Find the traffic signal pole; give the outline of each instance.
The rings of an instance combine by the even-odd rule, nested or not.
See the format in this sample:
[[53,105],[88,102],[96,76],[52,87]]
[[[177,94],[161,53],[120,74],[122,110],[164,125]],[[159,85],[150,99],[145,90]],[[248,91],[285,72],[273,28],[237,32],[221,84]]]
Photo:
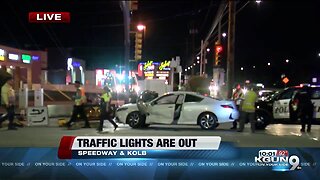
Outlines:
[[227,95],[230,99],[232,95],[232,89],[234,82],[234,53],[235,35],[235,19],[236,15],[235,11],[236,9],[235,5],[236,1],[232,0],[229,0],[229,12],[228,31],[228,38],[227,57],[227,89],[228,93]]
[[204,50],[203,44],[203,40],[201,40],[201,44],[200,59],[200,74],[198,75],[202,76],[203,74],[203,48]]
[[124,58],[125,76],[125,87],[126,91],[129,91],[129,69],[130,71],[129,65],[130,47],[130,20],[129,1],[121,1],[120,4],[121,7],[123,12],[124,22],[124,43],[125,49],[124,54]]

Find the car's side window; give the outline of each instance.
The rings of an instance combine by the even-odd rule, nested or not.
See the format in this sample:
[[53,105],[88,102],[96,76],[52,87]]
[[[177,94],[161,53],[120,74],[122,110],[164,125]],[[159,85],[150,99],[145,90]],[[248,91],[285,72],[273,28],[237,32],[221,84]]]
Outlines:
[[180,104],[178,105],[183,104],[184,97],[183,93],[182,95],[181,93],[177,99],[176,104]]
[[291,99],[294,93],[295,89],[288,89],[288,90],[284,92],[279,96],[278,100],[289,99]]
[[160,105],[163,104],[175,104],[176,100],[178,95],[170,94],[171,95],[167,95],[160,98],[156,101],[155,102],[154,104]]
[[203,98],[196,96],[188,94],[187,93],[185,100],[185,102],[199,102],[203,100]]
[[314,99],[320,99],[320,89],[314,89],[312,92],[311,98]]

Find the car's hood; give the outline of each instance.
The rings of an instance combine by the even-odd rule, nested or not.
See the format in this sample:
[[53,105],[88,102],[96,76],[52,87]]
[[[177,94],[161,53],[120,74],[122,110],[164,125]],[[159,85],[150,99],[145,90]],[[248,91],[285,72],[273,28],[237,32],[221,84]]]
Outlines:
[[135,103],[128,103],[130,104],[125,104],[119,107],[124,108],[122,107],[130,108],[137,107],[137,104]]

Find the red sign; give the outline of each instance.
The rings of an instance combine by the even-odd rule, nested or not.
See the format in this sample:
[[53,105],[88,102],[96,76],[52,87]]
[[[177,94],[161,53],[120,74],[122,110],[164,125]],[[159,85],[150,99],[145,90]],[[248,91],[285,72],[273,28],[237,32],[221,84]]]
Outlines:
[[70,23],[70,13],[68,12],[29,12],[29,23]]

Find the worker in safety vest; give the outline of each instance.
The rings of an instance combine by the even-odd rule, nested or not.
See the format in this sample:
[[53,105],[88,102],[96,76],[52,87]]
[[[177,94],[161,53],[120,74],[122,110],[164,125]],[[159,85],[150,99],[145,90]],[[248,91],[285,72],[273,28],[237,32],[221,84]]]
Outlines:
[[[241,101],[243,100],[244,94],[241,88],[240,84],[239,83],[236,87],[236,88],[233,93],[232,98],[234,100],[238,110],[239,110]],[[237,128],[237,122],[240,120],[236,119],[233,122],[233,126],[229,129],[233,129],[236,130]]]
[[8,130],[17,130],[13,122],[14,121],[15,109],[14,111],[15,97],[15,92],[12,87],[14,82],[12,77],[8,77],[6,80],[6,83],[1,87],[1,103],[4,107],[6,109],[7,113],[6,115],[1,117],[0,120],[0,127],[2,127],[1,123],[6,119],[9,119]]
[[103,123],[105,119],[109,121],[114,127],[114,131],[115,130],[119,127],[118,126],[111,118],[111,114],[110,116],[111,111],[111,107],[110,109],[112,95],[110,90],[106,85],[103,89],[103,94],[101,96],[100,110],[101,114],[100,117],[100,121],[99,125],[98,130],[100,133],[103,129]]
[[77,118],[79,114],[81,118],[82,117],[85,122],[85,126],[81,127],[84,128],[90,128],[90,125],[87,117],[85,111],[84,107],[86,103],[87,100],[86,99],[85,92],[83,87],[81,87],[81,83],[79,81],[75,81],[74,85],[76,89],[76,93],[74,97],[74,105],[72,114],[71,118],[67,124],[67,126],[69,129],[72,125],[77,119]]
[[253,87],[251,87],[246,93],[242,102],[241,101],[240,110],[240,123],[239,127],[238,132],[242,132],[243,131],[245,122],[249,119],[249,120],[251,124],[251,132],[254,133],[255,131],[255,125],[256,121],[255,114],[256,107],[255,109],[255,104],[258,98],[258,97],[257,93],[253,90]]

